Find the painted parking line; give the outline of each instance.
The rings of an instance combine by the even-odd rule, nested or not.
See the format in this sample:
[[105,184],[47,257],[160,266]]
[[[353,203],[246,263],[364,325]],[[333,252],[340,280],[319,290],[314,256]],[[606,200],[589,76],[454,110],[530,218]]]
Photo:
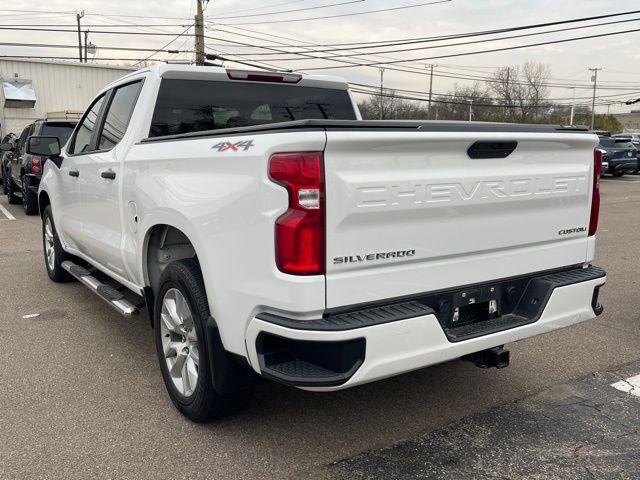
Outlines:
[[611,386],[619,390],[632,395],[640,397],[640,375],[635,375],[637,376],[630,377],[624,380],[611,384]]
[[15,220],[15,218],[1,203],[0,205],[0,212],[2,212],[8,221],[9,220]]

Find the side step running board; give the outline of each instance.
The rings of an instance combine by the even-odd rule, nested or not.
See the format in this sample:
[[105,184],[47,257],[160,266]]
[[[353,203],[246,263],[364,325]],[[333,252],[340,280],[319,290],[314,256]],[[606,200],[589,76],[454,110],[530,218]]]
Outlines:
[[70,261],[64,261],[61,266],[79,281],[100,297],[108,304],[122,315],[126,317],[130,317],[138,313],[140,309],[124,298],[124,294],[110,286],[103,283],[93,276],[89,270]]

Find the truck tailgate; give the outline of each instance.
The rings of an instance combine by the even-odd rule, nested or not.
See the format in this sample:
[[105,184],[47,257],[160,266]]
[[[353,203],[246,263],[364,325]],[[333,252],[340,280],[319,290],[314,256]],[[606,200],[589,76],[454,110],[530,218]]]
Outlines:
[[[590,260],[588,232],[593,178],[593,150],[597,143],[597,136],[583,133],[370,131],[328,131],[325,151],[327,258],[326,282],[327,308],[375,301],[483,282],[583,263]],[[505,158],[470,158],[466,150],[476,142],[518,142],[515,150]]]

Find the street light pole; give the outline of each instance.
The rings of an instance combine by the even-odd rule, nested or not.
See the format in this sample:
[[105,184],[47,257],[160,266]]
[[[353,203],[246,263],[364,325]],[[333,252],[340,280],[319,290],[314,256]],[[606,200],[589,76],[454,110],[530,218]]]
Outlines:
[[571,108],[569,125],[573,125],[574,121],[575,98],[575,93],[576,87],[568,87],[571,88],[573,90],[572,103]]
[[84,63],[87,63],[88,57],[87,52],[88,54],[88,38],[89,30],[85,30],[84,33]]
[[602,68],[590,68],[587,70],[594,72],[591,79],[593,82],[593,92],[592,105],[591,126],[591,130],[593,130],[595,125],[595,101],[596,97],[597,79],[598,71],[602,70]]
[[429,64],[425,66],[430,69],[429,93],[428,100],[428,115],[430,119],[431,117],[432,99],[433,81],[434,67],[438,65],[430,64]]
[[385,69],[384,68],[380,68],[380,100],[379,119],[382,120],[383,118],[383,108],[384,104],[383,89],[384,73]]
[[472,109],[473,99],[470,99],[469,102],[469,122],[473,121],[472,120],[473,113]]
[[81,26],[80,21],[84,16],[84,11],[80,11],[82,12],[76,14],[77,24],[78,41],[79,55],[79,62],[81,62],[82,64],[83,58],[82,43]]

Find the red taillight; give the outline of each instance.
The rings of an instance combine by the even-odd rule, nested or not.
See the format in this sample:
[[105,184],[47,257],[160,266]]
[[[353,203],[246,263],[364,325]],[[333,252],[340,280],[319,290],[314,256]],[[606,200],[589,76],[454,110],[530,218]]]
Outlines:
[[283,153],[275,154],[270,158],[269,171],[270,177],[276,182],[286,187],[289,197],[289,209],[277,219],[275,227],[276,263],[280,271],[295,275],[316,275],[325,273],[325,226],[323,152],[303,152],[301,153]]
[[28,167],[31,173],[35,174],[39,174],[41,171],[41,157],[33,155],[30,159],[28,163]]
[[598,226],[598,222],[600,203],[600,197],[599,186],[602,167],[602,153],[599,149],[594,149],[593,187],[590,219],[588,235],[591,236],[595,235]]

